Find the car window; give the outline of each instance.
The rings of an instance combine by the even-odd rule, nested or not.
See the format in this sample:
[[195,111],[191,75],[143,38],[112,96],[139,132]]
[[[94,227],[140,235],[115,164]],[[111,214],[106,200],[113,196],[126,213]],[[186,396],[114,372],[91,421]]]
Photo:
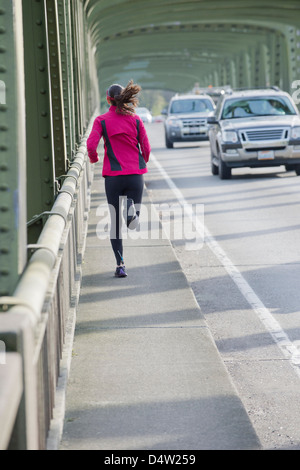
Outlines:
[[206,99],[187,99],[185,100],[174,100],[171,105],[170,112],[172,114],[191,113],[195,112],[196,113],[208,113],[214,110],[213,105],[210,100]]
[[296,112],[292,104],[288,98],[284,96],[279,97],[277,96],[269,96],[265,97],[227,99],[224,105],[221,119],[226,119],[246,117],[268,116],[275,115],[294,115]]

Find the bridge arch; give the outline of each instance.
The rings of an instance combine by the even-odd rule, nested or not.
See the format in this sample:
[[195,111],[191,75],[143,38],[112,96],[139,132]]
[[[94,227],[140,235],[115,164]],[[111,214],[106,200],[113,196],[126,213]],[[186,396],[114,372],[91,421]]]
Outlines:
[[219,0],[211,1],[162,1],[154,0],[150,3],[142,0],[131,1],[125,0],[107,1],[85,0],[84,5],[93,43],[95,48],[99,81],[101,92],[112,81],[125,82],[130,75],[145,88],[156,88],[171,89],[177,92],[185,92],[192,88],[196,77],[201,86],[230,84],[236,87],[277,85],[290,92],[292,83],[300,73],[300,31],[296,20],[300,5],[295,1],[282,2],[266,0],[262,2],[258,0],[242,2],[236,1],[224,2]]

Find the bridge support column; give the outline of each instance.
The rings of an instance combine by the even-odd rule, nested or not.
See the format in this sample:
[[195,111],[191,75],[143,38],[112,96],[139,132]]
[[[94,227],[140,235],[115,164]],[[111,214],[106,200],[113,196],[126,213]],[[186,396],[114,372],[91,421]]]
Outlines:
[[251,87],[251,63],[250,56],[248,52],[247,52],[241,56],[241,64],[242,70],[241,69],[243,84],[242,86],[247,87]]
[[76,141],[79,142],[83,137],[88,125],[90,117],[92,113],[98,105],[98,86],[97,82],[94,54],[86,19],[82,0],[71,0],[72,29],[73,55],[74,71],[74,88],[76,93],[75,98],[75,117]]
[[217,70],[214,70],[213,75],[213,86],[218,86],[219,84],[219,74]]
[[279,87],[286,91],[290,91],[291,77],[290,54],[289,47],[289,43],[287,34],[287,30],[285,27],[285,32],[277,39],[276,44],[276,61],[275,65],[279,73],[280,78],[279,79]]
[[227,84],[225,80],[224,68],[223,63],[220,62],[219,65],[218,69],[218,73],[219,81],[218,86],[222,86]]
[[70,0],[64,0],[57,3],[59,23],[60,44],[61,56],[61,63],[62,85],[64,105],[65,132],[67,157],[69,160],[73,160],[75,153],[75,137],[74,104],[74,86],[73,67],[72,48],[71,37]]
[[270,78],[269,69],[268,65],[267,48],[264,43],[256,48],[255,52],[254,73],[254,85],[256,88],[270,86],[269,80]]
[[[47,25],[48,37],[49,60],[49,64],[51,88],[51,94],[53,133],[54,158],[55,166],[55,172],[56,178],[65,175],[68,169],[68,164],[66,147],[65,128],[65,121],[64,102],[62,82],[61,57],[61,40],[58,19],[58,11],[57,0],[46,0]],[[61,26],[61,33],[63,29]]]
[[26,160],[24,79],[24,63],[22,39],[22,5],[20,0],[0,0],[0,82],[1,86],[0,103],[0,236],[0,296],[12,294],[26,261]]
[[287,61],[288,74],[289,74],[287,87],[286,90],[293,94],[293,85],[295,81],[300,80],[300,28],[292,27],[288,27],[286,34]]
[[237,74],[236,72],[237,68],[235,60],[231,59],[229,62],[229,72],[230,82],[232,86],[232,88],[237,88],[238,84],[237,83]]
[[282,44],[282,37],[278,34],[273,34],[270,38],[269,42],[270,54],[270,75],[271,85],[277,86],[281,88],[282,87],[281,72],[281,66]]
[[260,48],[260,77],[259,81],[260,85],[261,86],[265,87],[270,86],[270,65],[268,48],[264,43]]
[[230,80],[229,68],[228,61],[224,59],[222,67],[223,73],[223,81],[222,85],[231,85]]
[[[44,0],[37,1],[31,0],[23,0],[23,13],[25,68],[26,119],[27,153],[27,208],[29,220],[45,211],[49,211],[53,205],[55,197],[55,181],[54,158],[52,143],[53,134],[51,120],[52,113],[51,102],[51,96],[49,84],[49,69],[47,35],[47,21]],[[30,243],[35,243],[42,230],[42,221],[40,220],[28,228],[28,238]]]

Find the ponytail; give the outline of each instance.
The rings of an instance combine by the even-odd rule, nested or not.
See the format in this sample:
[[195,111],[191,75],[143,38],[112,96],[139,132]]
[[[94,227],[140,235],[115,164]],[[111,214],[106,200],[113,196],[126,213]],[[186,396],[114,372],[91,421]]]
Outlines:
[[112,105],[117,106],[117,112],[121,114],[133,114],[135,113],[134,109],[139,103],[137,96],[141,89],[139,85],[133,83],[132,79],[125,88],[124,88],[119,85],[113,85],[109,88],[107,92],[107,96],[111,99]]

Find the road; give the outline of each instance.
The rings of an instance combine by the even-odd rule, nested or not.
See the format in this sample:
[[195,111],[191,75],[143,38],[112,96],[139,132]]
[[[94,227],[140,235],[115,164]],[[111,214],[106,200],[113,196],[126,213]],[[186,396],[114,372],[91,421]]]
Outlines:
[[175,144],[174,149],[165,149],[163,123],[154,123],[146,126],[153,152],[146,180],[146,185],[153,202],[159,208],[161,204],[185,203],[194,210],[202,205],[204,209],[205,242],[191,249],[171,231],[171,239],[174,249],[214,338],[218,349],[260,440],[263,449],[300,449],[300,245],[299,241],[300,225],[300,178],[282,167],[266,169],[235,169],[231,180],[221,180],[210,172],[210,151],[208,142],[181,144]]

